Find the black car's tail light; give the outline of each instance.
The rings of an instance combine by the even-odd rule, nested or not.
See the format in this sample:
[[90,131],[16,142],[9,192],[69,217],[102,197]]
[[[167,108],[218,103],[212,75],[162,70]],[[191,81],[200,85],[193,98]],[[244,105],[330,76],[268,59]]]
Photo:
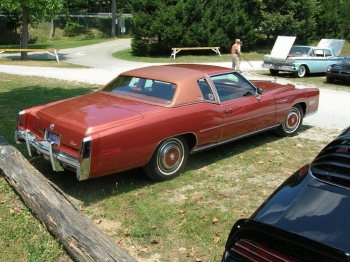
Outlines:
[[231,248],[226,256],[226,261],[249,261],[264,262],[268,261],[272,262],[293,261],[299,261],[295,259],[287,256],[273,249],[266,246],[250,240],[246,239],[241,239],[234,244]]

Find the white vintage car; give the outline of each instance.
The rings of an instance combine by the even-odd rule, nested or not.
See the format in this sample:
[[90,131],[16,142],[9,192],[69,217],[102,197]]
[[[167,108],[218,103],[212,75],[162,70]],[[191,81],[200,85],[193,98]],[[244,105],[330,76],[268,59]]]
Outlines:
[[346,40],[330,39],[322,39],[317,46],[308,46],[292,45],[297,37],[287,36],[278,36],[274,46],[270,55],[265,55],[262,67],[270,70],[271,75],[276,75],[281,71],[292,72],[297,77],[303,77],[308,74],[313,73],[325,73],[328,66],[342,61],[342,57],[338,57]]

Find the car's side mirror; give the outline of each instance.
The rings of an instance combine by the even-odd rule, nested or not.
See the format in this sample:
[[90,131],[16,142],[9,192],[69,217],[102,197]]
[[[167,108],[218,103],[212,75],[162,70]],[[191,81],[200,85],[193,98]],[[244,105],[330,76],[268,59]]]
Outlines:
[[257,93],[259,94],[263,94],[265,91],[263,89],[259,88],[257,88]]
[[256,88],[256,91],[255,96],[257,100],[260,100],[260,95],[264,93],[265,91],[264,90],[260,88]]

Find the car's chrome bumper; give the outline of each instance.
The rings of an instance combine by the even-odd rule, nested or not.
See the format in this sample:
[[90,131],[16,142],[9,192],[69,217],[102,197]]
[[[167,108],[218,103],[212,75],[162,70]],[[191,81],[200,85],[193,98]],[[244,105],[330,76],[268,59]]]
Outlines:
[[281,66],[270,63],[263,63],[262,66],[262,68],[266,68],[279,71],[284,71],[295,72],[299,70],[293,65],[281,65]]
[[63,171],[64,169],[68,169],[73,170],[76,174],[78,180],[84,180],[89,178],[90,172],[91,145],[91,137],[84,138],[82,142],[80,151],[78,157],[53,148],[52,143],[44,140],[40,141],[28,130],[15,130],[15,141],[25,141],[27,149],[29,156],[32,156],[32,149],[34,149],[38,154],[42,155],[45,159],[50,161],[54,171]]

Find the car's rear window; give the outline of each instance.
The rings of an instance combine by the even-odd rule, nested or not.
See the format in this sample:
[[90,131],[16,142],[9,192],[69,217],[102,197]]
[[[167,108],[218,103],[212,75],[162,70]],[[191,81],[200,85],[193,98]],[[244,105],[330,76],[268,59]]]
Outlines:
[[104,87],[103,87],[101,91],[106,92],[125,97],[133,99],[142,100],[148,102],[153,102],[165,104],[170,104],[172,100],[176,90],[176,85],[171,83],[150,79],[141,78],[129,76],[120,76],[114,80]]

